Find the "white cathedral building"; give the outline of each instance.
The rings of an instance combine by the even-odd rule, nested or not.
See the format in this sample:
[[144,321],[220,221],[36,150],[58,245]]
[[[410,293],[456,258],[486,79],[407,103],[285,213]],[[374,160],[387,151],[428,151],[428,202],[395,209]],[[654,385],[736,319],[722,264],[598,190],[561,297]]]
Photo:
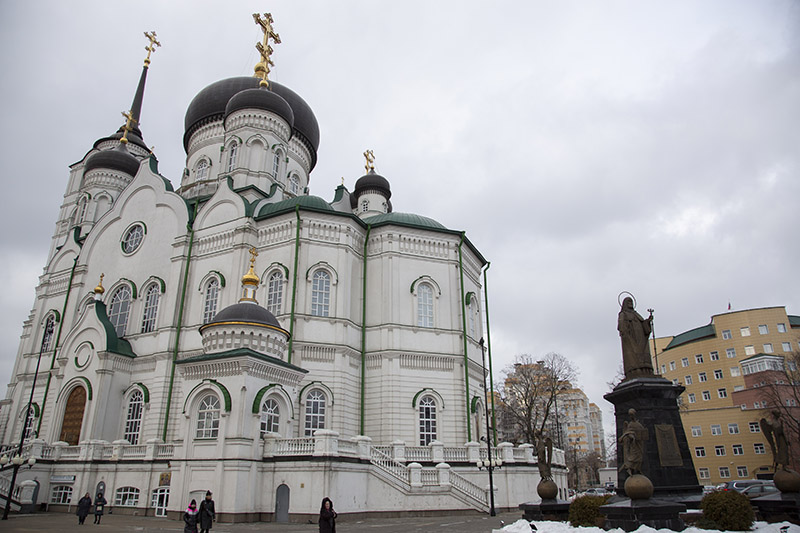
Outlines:
[[[192,498],[212,490],[221,519],[235,521],[302,519],[317,514],[322,497],[331,496],[339,513],[488,509],[488,476],[474,464],[487,459],[482,357],[486,296],[482,288],[488,263],[463,231],[448,229],[433,219],[393,208],[390,181],[375,172],[368,154],[368,172],[356,180],[352,191],[341,184],[328,200],[308,193],[321,135],[313,111],[297,93],[281,84],[252,77],[234,77],[211,83],[192,99],[185,116],[186,168],[175,185],[160,172],[138,126],[149,63],[148,53],[126,127],[98,141],[69,171],[65,195],[31,313],[24,326],[7,397],[0,402],[0,453],[13,458],[23,437],[23,458],[36,458],[35,466],[19,469],[12,504],[46,503],[50,510],[72,510],[82,494],[103,491],[113,511],[162,516],[182,510]],[[507,509],[537,498],[538,471],[531,447],[499,443],[492,455],[503,466],[494,472],[496,506]],[[8,493],[12,469],[0,471],[0,496]],[[555,466],[556,483],[565,488],[565,468]],[[563,454],[557,450],[554,463],[564,466]]]

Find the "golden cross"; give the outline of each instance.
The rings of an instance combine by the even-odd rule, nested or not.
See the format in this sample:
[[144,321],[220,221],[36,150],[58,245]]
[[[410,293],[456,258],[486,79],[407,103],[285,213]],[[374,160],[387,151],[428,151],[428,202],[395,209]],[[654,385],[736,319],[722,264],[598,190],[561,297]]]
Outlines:
[[273,31],[272,24],[274,21],[271,13],[264,13],[263,17],[257,13],[253,13],[254,22],[259,25],[264,33],[263,42],[257,43],[256,48],[260,54],[261,58],[260,62],[255,66],[255,77],[260,77],[262,81],[258,84],[263,87],[268,87],[269,83],[267,77],[270,71],[270,66],[275,66],[270,57],[274,50],[269,44],[270,38],[276,45],[281,43],[280,37],[277,33]]
[[160,43],[156,38],[156,31],[150,32],[144,32],[144,36],[150,41],[149,45],[144,48],[148,52],[144,62],[145,67],[149,66],[151,53],[155,51],[154,45],[158,47],[162,47]]
[[136,123],[137,121],[133,116],[131,111],[126,112],[122,112],[122,116],[126,118],[126,123],[123,128],[124,132],[122,137],[120,140],[121,143],[128,144],[127,133],[132,130],[131,125]]
[[250,256],[251,254],[250,263],[251,263],[250,268],[254,268],[254,266],[258,253],[255,247],[251,247],[249,250]]
[[345,182],[345,178],[343,177],[341,177],[341,185],[344,186]]
[[370,170],[374,171],[374,164],[373,164],[375,159],[374,154],[372,150],[366,150],[363,155],[366,159],[367,162],[365,166],[367,172],[371,171]]

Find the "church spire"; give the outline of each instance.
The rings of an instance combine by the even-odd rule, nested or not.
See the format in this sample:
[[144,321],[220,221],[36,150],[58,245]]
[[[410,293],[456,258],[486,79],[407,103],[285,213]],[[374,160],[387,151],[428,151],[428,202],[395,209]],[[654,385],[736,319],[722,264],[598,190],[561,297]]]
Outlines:
[[127,141],[126,129],[126,125],[129,129],[127,131],[141,139],[143,136],[139,126],[143,99],[148,69],[151,62],[151,54],[156,51],[156,47],[160,47],[161,43],[156,38],[156,31],[144,32],[144,36],[148,39],[149,43],[145,48],[147,52],[142,71],[129,113],[133,117],[132,126],[128,122],[118,130]]
[[263,17],[257,13],[253,13],[254,22],[260,26],[264,34],[263,38],[263,42],[256,43],[256,48],[260,54],[260,60],[256,65],[254,69],[255,73],[254,76],[261,79],[259,86],[269,88],[268,75],[270,71],[270,66],[274,66],[274,62],[271,59],[271,55],[274,51],[269,42],[271,38],[276,45],[281,43],[280,36],[273,31],[272,24],[274,21],[271,13],[264,13]]
[[256,258],[258,253],[254,246],[249,249],[250,256],[250,266],[248,272],[243,276],[241,281],[242,285],[242,296],[238,302],[248,302],[257,303],[256,296],[256,292],[260,282],[260,279],[254,270]]

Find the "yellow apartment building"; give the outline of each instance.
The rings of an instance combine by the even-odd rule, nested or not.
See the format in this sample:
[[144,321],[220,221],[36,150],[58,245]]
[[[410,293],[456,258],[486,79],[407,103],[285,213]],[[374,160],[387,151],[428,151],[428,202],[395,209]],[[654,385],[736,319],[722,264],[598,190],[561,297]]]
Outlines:
[[687,387],[681,398],[682,420],[700,484],[711,485],[733,480],[754,478],[771,470],[772,459],[767,441],[760,431],[758,421],[767,415],[767,408],[756,408],[751,404],[742,405],[734,404],[733,393],[746,389],[741,365],[742,361],[758,354],[771,354],[778,356],[800,350],[800,316],[788,316],[784,307],[768,307],[723,313],[712,317],[710,323],[675,336],[656,339],[656,353],[653,366],[662,376]]

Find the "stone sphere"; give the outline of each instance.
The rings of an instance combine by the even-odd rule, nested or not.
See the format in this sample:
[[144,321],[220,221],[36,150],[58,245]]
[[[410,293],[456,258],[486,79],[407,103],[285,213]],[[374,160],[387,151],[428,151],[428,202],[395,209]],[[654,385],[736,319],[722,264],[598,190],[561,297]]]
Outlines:
[[654,492],[654,487],[651,481],[646,476],[639,474],[635,474],[627,479],[624,484],[624,489],[627,496],[633,500],[642,500],[651,498]]
[[779,470],[774,475],[774,484],[782,493],[795,493],[800,492],[800,474],[794,471]]
[[542,500],[547,500],[556,499],[558,492],[558,488],[554,481],[550,480],[544,480],[539,482],[537,486],[537,492]]

